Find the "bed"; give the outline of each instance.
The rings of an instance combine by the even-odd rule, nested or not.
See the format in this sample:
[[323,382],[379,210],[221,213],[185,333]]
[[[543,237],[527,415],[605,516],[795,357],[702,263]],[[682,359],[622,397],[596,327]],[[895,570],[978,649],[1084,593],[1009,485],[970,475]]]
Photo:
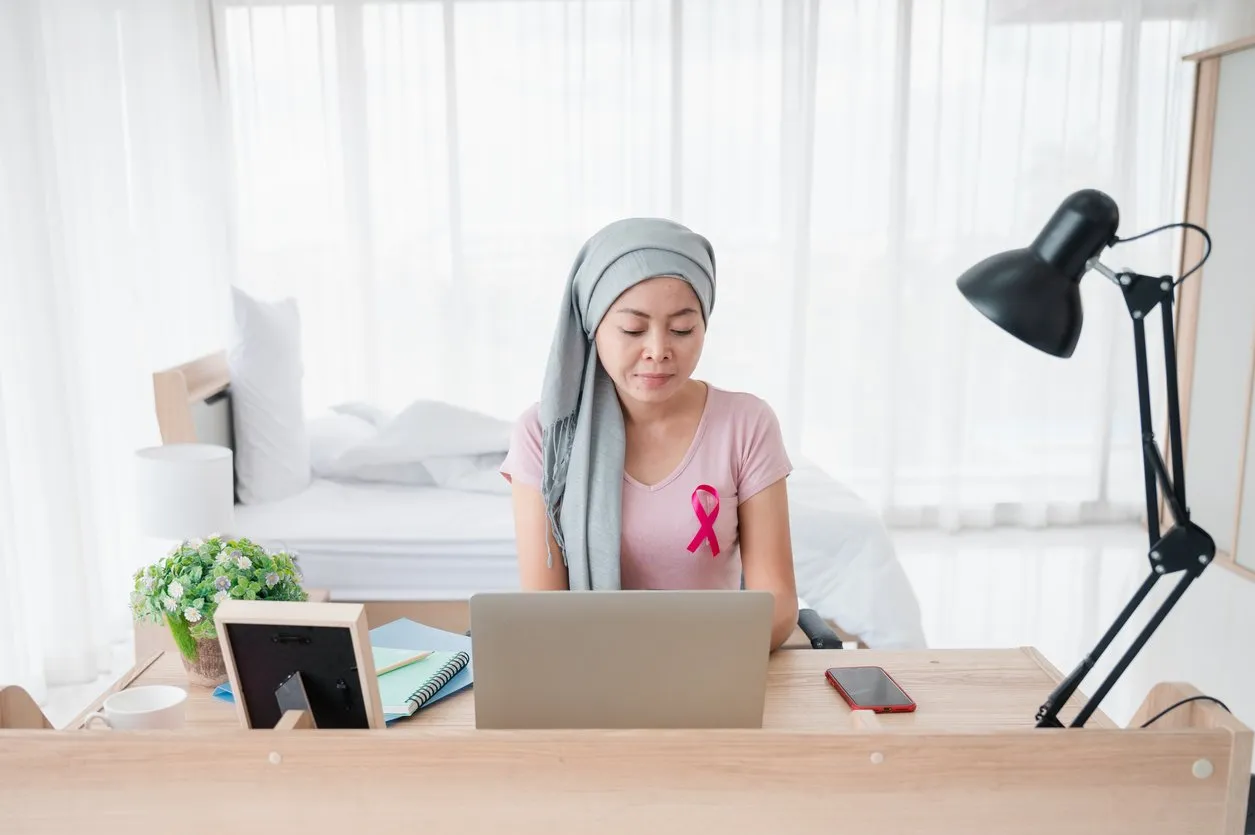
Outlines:
[[[296,554],[308,586],[328,590],[331,599],[366,602],[381,611],[388,602],[437,604],[428,619],[448,628],[465,628],[465,600],[475,592],[518,588],[509,494],[392,484],[351,483],[315,477],[303,491],[271,503],[236,503],[236,534]],[[863,645],[878,648],[919,648],[925,646],[918,602],[879,517],[858,496],[808,462],[800,461],[790,479],[790,510],[799,595],[803,603]],[[218,444],[235,450],[230,371],[223,351],[153,374],[155,403],[162,443],[198,442]]]
[[[315,477],[303,492],[280,500],[258,504],[236,503],[236,533],[268,546],[296,552],[307,584],[328,590],[333,600],[464,600],[474,591],[517,588],[512,521],[509,495],[392,484],[355,484]],[[154,374],[154,395],[162,443],[196,442],[218,444],[235,450],[229,371],[225,354],[220,352]]]

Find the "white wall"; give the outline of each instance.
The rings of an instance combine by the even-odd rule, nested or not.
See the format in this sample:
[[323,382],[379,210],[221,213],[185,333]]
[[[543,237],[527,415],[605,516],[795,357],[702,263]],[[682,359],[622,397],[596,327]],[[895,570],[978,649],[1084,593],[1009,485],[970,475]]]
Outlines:
[[1251,0],[1210,0],[1201,8],[1204,24],[1199,35],[1205,41],[1204,48],[1236,40],[1255,33],[1255,2]]

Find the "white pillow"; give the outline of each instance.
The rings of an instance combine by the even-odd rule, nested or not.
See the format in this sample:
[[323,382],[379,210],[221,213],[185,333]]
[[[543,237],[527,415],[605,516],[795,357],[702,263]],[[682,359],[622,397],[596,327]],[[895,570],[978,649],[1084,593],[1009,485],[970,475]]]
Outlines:
[[279,500],[303,491],[311,481],[310,447],[303,411],[303,369],[299,312],[295,300],[290,298],[269,302],[260,301],[233,287],[234,335],[228,354],[235,442],[235,462],[238,496],[245,505]]

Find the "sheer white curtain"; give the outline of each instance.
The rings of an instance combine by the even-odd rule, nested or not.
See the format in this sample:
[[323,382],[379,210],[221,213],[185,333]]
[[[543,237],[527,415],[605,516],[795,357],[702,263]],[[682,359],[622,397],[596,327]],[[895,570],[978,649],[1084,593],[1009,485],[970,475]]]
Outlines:
[[[1044,523],[1134,517],[1143,505],[1131,331],[1119,292],[1099,277],[1085,281],[1086,325],[1077,354],[1066,363],[1020,346],[965,305],[953,282],[966,266],[994,252],[1027,244],[1063,197],[1077,188],[1103,188],[1119,201],[1122,236],[1178,219],[1192,69],[1180,60],[1197,38],[1197,5],[1190,2],[1029,3],[1006,0],[471,0],[289,4],[251,0],[214,0],[216,43],[234,157],[235,213],[241,285],[263,295],[294,295],[303,307],[309,409],[354,397],[397,407],[416,397],[443,398],[511,418],[537,395],[561,286],[580,243],[601,224],[623,215],[670,215],[712,238],[721,282],[700,375],[765,396],[782,416],[793,449],[852,485],[900,524]],[[1178,238],[1168,233],[1112,252],[1118,266],[1173,272]],[[1161,364],[1157,327],[1151,326],[1152,375]]]
[[150,376],[155,369],[222,345],[229,257],[216,134],[204,109],[213,83],[207,9],[189,0],[8,0],[0,5],[0,684],[19,683],[43,700],[50,685],[91,681],[109,669],[111,643],[129,639],[128,579],[135,566],[153,555],[139,553],[133,531],[131,454],[135,448],[157,442]]

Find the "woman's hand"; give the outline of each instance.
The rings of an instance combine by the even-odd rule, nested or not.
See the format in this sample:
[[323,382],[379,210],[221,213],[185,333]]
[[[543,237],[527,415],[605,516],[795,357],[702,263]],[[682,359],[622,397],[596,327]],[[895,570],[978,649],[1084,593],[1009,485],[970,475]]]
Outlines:
[[797,626],[798,608],[789,519],[786,479],[782,478],[738,506],[739,541],[746,589],[771,591],[775,598],[771,647],[773,651],[785,642]]
[[[560,550],[552,534],[543,498],[539,489],[512,481],[512,496],[521,588],[528,591],[543,590],[567,590],[569,586],[568,572]],[[549,553],[553,553],[552,566],[548,565]]]

